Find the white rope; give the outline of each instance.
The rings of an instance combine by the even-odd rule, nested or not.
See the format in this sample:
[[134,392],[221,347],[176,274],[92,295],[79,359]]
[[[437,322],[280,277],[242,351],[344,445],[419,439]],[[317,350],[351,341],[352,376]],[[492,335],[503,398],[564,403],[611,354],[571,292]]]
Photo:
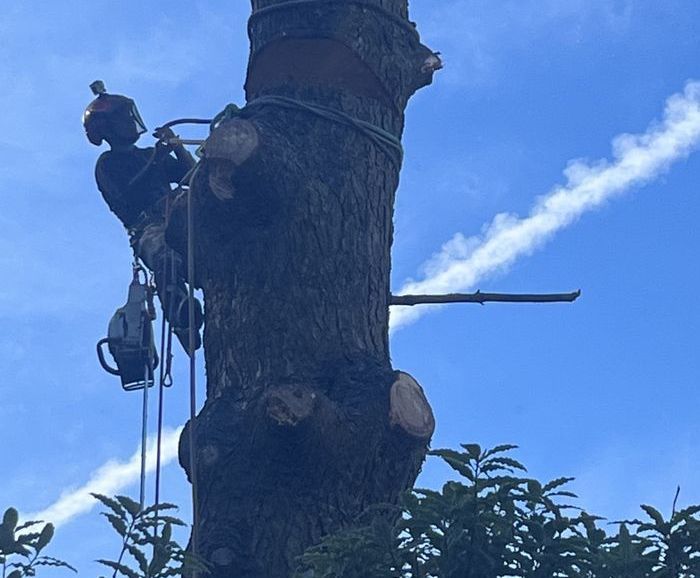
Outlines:
[[[195,263],[194,252],[194,215],[192,197],[192,186],[187,186],[187,254],[188,261],[187,265],[188,287],[189,343],[190,367],[190,411],[189,434],[189,451],[190,473],[192,488],[192,527],[191,548],[193,555],[197,555],[198,525],[198,477],[197,472],[195,424],[196,414],[196,354],[194,346],[195,340],[195,313],[194,290]],[[196,570],[192,575],[196,578]]]
[[146,446],[147,442],[148,424],[148,400],[149,378],[152,375],[150,357],[150,350],[149,352],[149,360],[145,367],[145,375],[143,391],[142,418],[141,460],[140,485],[139,503],[142,510],[144,509],[145,503],[146,466],[147,450]]

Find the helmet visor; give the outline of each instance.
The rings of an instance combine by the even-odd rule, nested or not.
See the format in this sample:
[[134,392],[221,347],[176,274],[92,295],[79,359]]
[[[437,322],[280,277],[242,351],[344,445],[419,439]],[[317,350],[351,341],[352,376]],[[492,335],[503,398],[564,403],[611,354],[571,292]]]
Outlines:
[[117,95],[109,95],[105,94],[98,97],[88,106],[83,115],[83,123],[89,140],[94,144],[100,144],[103,139],[109,141],[113,139],[124,141],[136,142],[141,134],[145,133],[147,129],[133,100],[129,98]]

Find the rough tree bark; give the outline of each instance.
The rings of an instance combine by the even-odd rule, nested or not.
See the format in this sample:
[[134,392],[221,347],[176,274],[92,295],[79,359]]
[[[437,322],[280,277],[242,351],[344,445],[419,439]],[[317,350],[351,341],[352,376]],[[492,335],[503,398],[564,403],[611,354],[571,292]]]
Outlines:
[[[208,398],[195,423],[199,511],[198,552],[212,563],[212,577],[281,578],[291,575],[296,557],[327,533],[349,526],[372,504],[392,502],[416,480],[435,422],[421,389],[410,377],[392,370],[387,342],[393,208],[401,161],[400,152],[378,145],[367,133],[306,110],[272,105],[252,107],[246,117],[227,121],[213,132],[194,182],[197,282],[203,289],[206,307],[205,348]],[[332,108],[401,137],[406,103],[415,90],[430,83],[440,61],[421,43],[413,23],[409,23],[407,0],[252,0],[253,15],[249,25],[251,49],[246,88],[247,101],[274,94]],[[189,475],[188,431],[181,439],[180,461]]]

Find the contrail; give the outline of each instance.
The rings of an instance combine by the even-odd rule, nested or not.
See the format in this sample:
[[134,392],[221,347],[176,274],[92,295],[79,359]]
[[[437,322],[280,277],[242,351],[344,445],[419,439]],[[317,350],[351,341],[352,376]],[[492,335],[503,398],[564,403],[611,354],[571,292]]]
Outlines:
[[[675,94],[667,100],[662,122],[651,125],[647,132],[637,135],[623,134],[613,139],[612,146],[613,161],[602,161],[592,164],[579,160],[570,162],[564,173],[568,181],[566,185],[557,187],[537,201],[527,217],[521,218],[512,214],[504,213],[497,215],[480,236],[469,238],[457,233],[426,265],[426,277],[421,281],[408,281],[397,294],[419,294],[459,292],[476,289],[476,284],[490,274],[507,269],[517,258],[531,253],[560,230],[571,224],[584,213],[600,206],[606,201],[654,178],[668,169],[673,162],[685,158],[697,147],[700,140],[700,81],[689,81],[682,93]],[[430,308],[393,307],[391,313],[391,329],[395,330],[414,321]]]
[[[130,459],[125,462],[111,460],[100,467],[94,472],[87,483],[77,489],[64,492],[58,500],[43,510],[29,514],[22,514],[22,520],[42,520],[53,523],[57,527],[66,524],[74,518],[91,510],[97,503],[90,493],[97,493],[113,496],[138,481],[140,476],[141,453],[140,446]],[[178,441],[183,428],[173,429],[163,431],[161,462],[163,466],[174,460],[178,453]],[[156,462],[156,437],[150,437],[148,443],[147,473],[155,472]]]

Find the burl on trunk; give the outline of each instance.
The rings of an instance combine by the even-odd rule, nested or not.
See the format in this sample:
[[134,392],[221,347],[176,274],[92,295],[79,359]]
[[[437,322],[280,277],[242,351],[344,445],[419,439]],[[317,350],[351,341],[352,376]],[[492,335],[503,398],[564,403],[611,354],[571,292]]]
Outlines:
[[[388,328],[393,207],[401,163],[400,139],[407,101],[416,90],[430,83],[440,59],[422,44],[408,16],[407,0],[253,0],[249,29],[251,48],[246,90],[249,106],[242,116],[221,122],[205,146],[206,154],[192,184],[195,218],[197,282],[203,289],[206,307],[205,352],[208,398],[195,423],[199,525],[196,550],[212,563],[212,577],[289,577],[300,554],[327,534],[350,525],[372,504],[392,502],[416,480],[434,425],[432,413],[419,386],[408,375],[393,371],[389,357]],[[187,431],[181,440],[181,464],[190,473]]]

